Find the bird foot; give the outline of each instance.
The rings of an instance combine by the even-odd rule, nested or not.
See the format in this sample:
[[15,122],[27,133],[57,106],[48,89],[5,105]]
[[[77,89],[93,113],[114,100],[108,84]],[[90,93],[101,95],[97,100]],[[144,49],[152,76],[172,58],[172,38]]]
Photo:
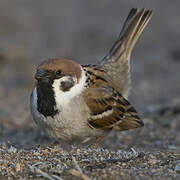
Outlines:
[[95,143],[94,141],[91,145],[87,146],[92,149],[96,148],[100,141],[101,141],[102,137],[97,137],[95,141]]

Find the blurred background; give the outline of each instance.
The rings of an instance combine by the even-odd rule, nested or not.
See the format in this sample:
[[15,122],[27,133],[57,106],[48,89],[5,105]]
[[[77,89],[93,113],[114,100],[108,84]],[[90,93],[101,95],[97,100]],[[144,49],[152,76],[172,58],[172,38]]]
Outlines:
[[104,56],[117,38],[123,23],[129,11],[133,7],[145,7],[154,10],[153,16],[134,49],[131,60],[132,84],[131,94],[129,98],[131,102],[141,114],[151,111],[155,108],[163,106],[170,106],[180,103],[180,11],[176,9],[180,6],[180,0],[175,0],[171,1],[167,0],[153,0],[149,1],[145,0],[90,0],[86,1],[82,0],[40,0],[36,1],[30,0],[0,0],[0,128],[1,134],[6,133],[6,129],[27,128],[34,125],[29,109],[29,98],[35,82],[33,78],[36,66],[45,59],[52,57],[62,57],[72,59],[83,64],[90,63],[94,63]]

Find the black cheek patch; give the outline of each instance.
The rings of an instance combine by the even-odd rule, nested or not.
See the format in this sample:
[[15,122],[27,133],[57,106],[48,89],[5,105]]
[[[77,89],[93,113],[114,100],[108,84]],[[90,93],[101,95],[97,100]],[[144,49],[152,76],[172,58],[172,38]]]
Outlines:
[[72,81],[62,81],[61,84],[61,90],[65,92],[70,90],[74,85],[74,82]]

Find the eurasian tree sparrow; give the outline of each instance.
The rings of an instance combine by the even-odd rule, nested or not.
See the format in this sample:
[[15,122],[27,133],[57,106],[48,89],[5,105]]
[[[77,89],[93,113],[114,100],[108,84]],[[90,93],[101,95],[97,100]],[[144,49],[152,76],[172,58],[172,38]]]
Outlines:
[[142,127],[143,123],[138,116],[136,111],[127,100],[130,82],[130,58],[131,52],[137,40],[150,19],[152,14],[152,11],[145,9],[140,10],[132,8],[125,22],[118,39],[112,47],[108,54],[98,63],[95,65],[81,65],[74,61],[62,59],[48,59],[38,66],[35,76],[37,83],[32,93],[30,102],[33,118],[37,124],[47,132],[49,136],[53,138],[57,141],[64,141],[70,143],[75,141],[84,142],[88,139],[97,138],[105,136],[109,131],[114,130],[121,131],[135,128]]

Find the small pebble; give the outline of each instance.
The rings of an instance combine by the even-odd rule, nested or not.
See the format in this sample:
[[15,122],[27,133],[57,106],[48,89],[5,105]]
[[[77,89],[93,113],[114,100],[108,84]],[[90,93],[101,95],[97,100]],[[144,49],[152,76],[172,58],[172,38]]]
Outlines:
[[179,164],[177,166],[176,164],[174,171],[175,169],[176,173],[180,174],[180,164]]
[[15,147],[11,146],[10,147],[7,151],[10,153],[16,153],[17,151],[17,149]]

